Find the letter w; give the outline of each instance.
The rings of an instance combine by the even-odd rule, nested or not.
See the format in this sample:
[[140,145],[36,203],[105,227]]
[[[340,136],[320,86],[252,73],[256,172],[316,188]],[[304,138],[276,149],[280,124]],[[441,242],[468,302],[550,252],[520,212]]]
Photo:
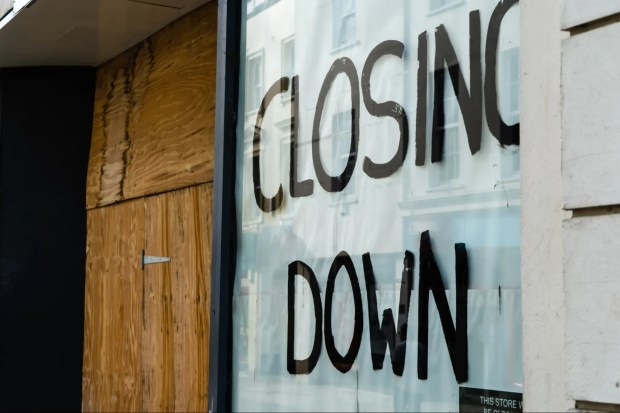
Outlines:
[[382,369],[387,345],[389,345],[393,373],[401,377],[404,369],[406,349],[407,329],[411,292],[413,288],[413,275],[414,257],[411,252],[405,251],[404,266],[402,273],[397,330],[395,326],[393,314],[391,309],[384,310],[381,326],[379,326],[376,292],[376,284],[372,265],[369,253],[363,254],[363,265],[367,294],[370,331],[370,341],[372,362],[374,371]]

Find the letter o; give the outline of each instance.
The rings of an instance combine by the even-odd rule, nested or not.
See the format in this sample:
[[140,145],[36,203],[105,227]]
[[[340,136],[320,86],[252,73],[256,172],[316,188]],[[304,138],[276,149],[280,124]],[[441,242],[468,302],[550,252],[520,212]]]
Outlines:
[[[361,292],[356,272],[352,261],[347,252],[343,251],[337,255],[332,264],[329,273],[326,290],[325,305],[324,335],[325,339],[326,350],[331,361],[335,368],[344,373],[351,369],[360,348],[363,329],[362,302]],[[345,356],[341,355],[336,348],[332,331],[332,323],[331,319],[332,311],[332,305],[335,283],[336,278],[339,270],[343,265],[346,269],[350,280],[353,294],[355,310],[354,329],[352,340],[348,351]]]
[[[334,61],[327,74],[321,87],[315,111],[312,135],[312,150],[314,169],[320,184],[327,192],[340,192],[346,187],[350,180],[356,165],[357,155],[357,151],[359,140],[359,115],[360,109],[359,80],[354,63],[347,56]],[[352,103],[351,114],[351,141],[350,150],[346,166],[343,172],[338,176],[333,177],[328,174],[323,167],[320,157],[320,125],[327,95],[335,79],[340,73],[344,73],[348,77],[351,88],[351,99]]]

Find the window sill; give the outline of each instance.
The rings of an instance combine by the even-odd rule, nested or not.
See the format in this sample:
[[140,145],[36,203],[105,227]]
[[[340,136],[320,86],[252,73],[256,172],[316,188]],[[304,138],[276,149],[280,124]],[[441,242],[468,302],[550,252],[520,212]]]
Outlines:
[[360,45],[360,41],[356,39],[356,41],[349,43],[337,46],[332,48],[331,53],[334,54],[339,53],[343,51],[359,45]]
[[518,184],[520,181],[520,174],[517,174],[497,180],[495,186],[503,185],[508,184]]
[[351,195],[344,198],[330,203],[330,206],[337,208],[339,215],[349,215],[350,211],[350,208],[354,205],[359,203],[359,199],[358,199],[357,195]]
[[465,188],[464,184],[459,180],[449,180],[444,183],[429,187],[427,191],[429,193],[441,193],[456,190],[461,190]]

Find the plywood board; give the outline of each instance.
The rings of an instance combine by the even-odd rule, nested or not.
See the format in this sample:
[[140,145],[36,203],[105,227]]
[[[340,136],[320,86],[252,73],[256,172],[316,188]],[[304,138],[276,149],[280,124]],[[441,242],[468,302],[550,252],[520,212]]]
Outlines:
[[217,23],[217,2],[210,2],[158,32],[141,43],[98,68],[94,107],[93,128],[87,183],[87,209],[145,195],[155,194],[199,183],[210,182],[213,176],[213,149]]
[[145,367],[144,410],[155,411],[207,411],[210,287],[211,216],[212,194],[211,185],[201,185],[152,197],[146,198],[146,252],[151,255],[171,257],[170,263],[146,265],[145,270],[145,327],[143,339],[143,362]]
[[[203,184],[184,189],[95,209],[88,211],[87,264],[84,361],[83,376],[83,411],[207,411],[209,331],[212,184]],[[141,266],[141,256],[143,248],[147,255],[170,257],[171,262]]]
[[92,210],[87,212],[87,246],[85,304],[85,316],[82,411],[139,411],[142,407],[142,354],[141,350],[142,332],[142,294],[143,290],[140,259],[144,241],[144,201],[139,199],[111,207]]

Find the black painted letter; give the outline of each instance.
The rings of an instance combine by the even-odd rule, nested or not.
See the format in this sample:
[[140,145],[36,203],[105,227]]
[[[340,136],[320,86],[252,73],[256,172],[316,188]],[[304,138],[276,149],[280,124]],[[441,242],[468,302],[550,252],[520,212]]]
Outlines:
[[436,47],[434,81],[434,104],[432,134],[432,151],[431,162],[441,161],[443,152],[444,136],[444,120],[445,116],[444,99],[444,60],[448,68],[449,75],[463,117],[471,154],[473,155],[480,150],[482,131],[482,86],[480,16],[479,11],[472,11],[469,16],[470,32],[470,90],[468,91],[454,47],[444,26],[440,25],[436,29]]
[[415,166],[421,166],[425,165],[426,146],[427,107],[428,69],[428,43],[427,32],[425,31],[418,36],[418,62],[417,85],[416,131],[416,151]]
[[[321,87],[315,111],[312,136],[312,149],[314,169],[320,184],[327,192],[340,192],[345,188],[350,180],[355,168],[357,157],[359,138],[359,110],[360,106],[359,95],[359,81],[356,69],[352,61],[346,57],[338,59],[333,63],[328,72]],[[349,155],[346,166],[341,175],[335,177],[329,176],[323,167],[320,157],[320,125],[326,98],[333,82],[339,73],[344,73],[349,79],[351,90],[351,99],[352,103],[351,114],[351,142]]]
[[299,124],[299,116],[298,85],[299,83],[297,74],[292,78],[291,87],[291,118],[290,141],[290,169],[289,173],[290,193],[292,197],[303,197],[311,195],[313,192],[313,181],[309,179],[300,182],[298,181],[297,172],[298,155],[297,150],[298,146],[297,139]]
[[520,145],[520,123],[509,126],[502,119],[498,109],[497,82],[496,76],[497,70],[497,49],[501,24],[503,18],[510,8],[518,3],[518,0],[501,0],[497,5],[492,14],[488,29],[485,54],[486,68],[486,74],[484,87],[486,116],[489,129],[501,145]]
[[394,324],[393,314],[391,309],[384,310],[381,326],[379,326],[376,292],[376,286],[372,264],[369,253],[363,254],[363,262],[367,294],[370,335],[371,356],[374,371],[382,369],[385,356],[386,346],[389,345],[393,373],[401,377],[404,371],[409,310],[411,293],[413,286],[413,274],[414,256],[410,251],[406,251],[403,263],[404,267],[402,274],[398,312],[398,325],[397,330]]
[[[332,363],[340,372],[345,373],[350,370],[359,351],[363,329],[362,305],[361,292],[357,275],[352,260],[344,250],[337,255],[332,264],[329,273],[326,290],[325,315],[325,325],[324,330],[326,351]],[[336,350],[332,329],[332,304],[336,278],[339,270],[343,265],[346,269],[351,283],[355,309],[353,338],[347,353],[344,357]]]
[[404,108],[396,102],[390,101],[379,103],[372,99],[370,91],[370,80],[373,67],[376,62],[382,57],[390,54],[402,58],[405,45],[401,42],[393,40],[389,40],[381,43],[371,51],[364,65],[362,72],[362,94],[365,106],[369,113],[376,117],[390,117],[395,119],[398,124],[400,132],[400,138],[398,147],[394,156],[387,162],[383,164],[374,163],[370,158],[366,157],[363,164],[363,170],[370,178],[384,178],[390,176],[402,166],[407,153],[409,136],[408,129],[408,120]]
[[421,236],[420,247],[420,265],[418,331],[418,378],[425,381],[428,377],[428,354],[429,290],[432,290],[433,295],[438,311],[453,370],[458,383],[462,383],[468,380],[468,354],[467,321],[468,269],[467,254],[465,244],[455,244],[456,264],[456,329],[453,323],[449,305],[447,299],[444,284],[432,250],[429,231],[424,231]]
[[[310,374],[316,365],[320,356],[322,337],[322,306],[319,288],[317,280],[311,268],[301,261],[296,261],[289,264],[288,269],[288,320],[287,343],[287,369],[290,374]],[[295,321],[295,275],[300,275],[308,281],[313,300],[314,311],[315,315],[315,332],[313,345],[311,353],[308,358],[301,360],[294,360],[294,353]]]
[[283,195],[282,185],[280,184],[277,192],[275,196],[271,198],[267,198],[263,195],[261,187],[260,168],[260,141],[262,130],[262,124],[267,108],[275,96],[288,90],[289,80],[287,77],[283,77],[272,84],[261,102],[256,121],[253,140],[253,179],[255,200],[260,209],[265,212],[271,212],[276,210],[282,205]]

